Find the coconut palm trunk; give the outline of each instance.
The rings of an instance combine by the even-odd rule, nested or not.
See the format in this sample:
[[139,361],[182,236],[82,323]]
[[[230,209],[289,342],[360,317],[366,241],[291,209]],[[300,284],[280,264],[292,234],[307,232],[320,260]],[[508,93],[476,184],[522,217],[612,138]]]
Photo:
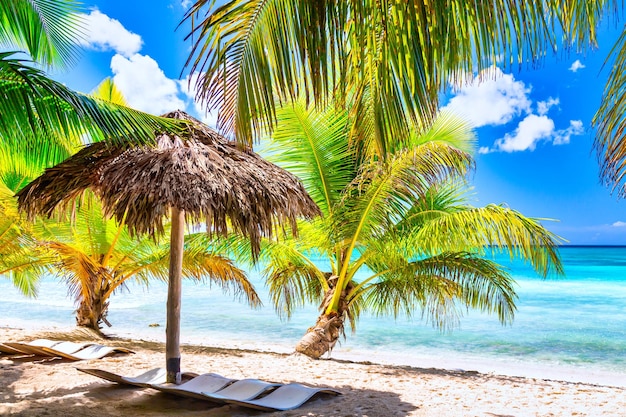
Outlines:
[[333,275],[327,280],[331,288],[326,293],[320,308],[323,312],[318,318],[316,324],[308,329],[305,334],[296,345],[296,351],[312,358],[317,359],[332,350],[339,339],[345,333],[344,328],[345,319],[348,318],[349,305],[347,299],[354,287],[351,282],[342,291],[339,300],[339,306],[336,310],[329,308],[336,290],[337,276]]
[[76,320],[77,326],[85,327],[93,330],[100,334],[101,332],[100,324],[103,323],[110,327],[111,325],[106,318],[109,306],[108,299],[108,295],[111,285],[107,274],[95,276],[92,280],[92,285],[87,295],[84,294],[76,311]]

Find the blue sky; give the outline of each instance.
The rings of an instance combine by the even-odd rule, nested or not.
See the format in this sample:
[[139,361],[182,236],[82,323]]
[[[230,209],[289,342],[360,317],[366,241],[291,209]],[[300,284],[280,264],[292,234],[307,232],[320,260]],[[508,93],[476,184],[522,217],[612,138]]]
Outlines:
[[[559,220],[544,222],[545,226],[573,244],[626,244],[626,201],[620,201],[599,183],[597,160],[592,148],[594,136],[591,120],[599,104],[609,70],[601,66],[619,32],[607,24],[601,30],[599,50],[549,56],[536,68],[495,69],[481,84],[471,77],[457,89],[451,91],[443,105],[456,111],[474,124],[478,135],[479,147],[476,154],[476,170],[472,176],[473,189],[472,204],[502,203],[529,216]],[[213,124],[215,118],[193,101],[193,92],[187,89],[188,72],[180,75],[191,43],[183,41],[188,31],[185,27],[176,28],[189,4],[189,0],[136,0],[122,2],[118,0],[85,0],[87,30],[82,57],[70,70],[53,73],[54,77],[77,91],[90,92],[106,77],[111,77],[133,107],[158,115],[176,109],[183,109]]]

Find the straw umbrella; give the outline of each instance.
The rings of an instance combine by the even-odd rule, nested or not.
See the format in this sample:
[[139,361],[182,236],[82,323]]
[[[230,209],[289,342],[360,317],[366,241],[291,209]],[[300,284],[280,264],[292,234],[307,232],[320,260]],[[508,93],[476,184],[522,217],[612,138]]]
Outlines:
[[319,209],[295,176],[265,160],[250,150],[242,149],[184,112],[176,111],[163,116],[188,121],[187,130],[179,136],[167,133],[158,134],[155,146],[132,147],[123,145],[116,146],[100,142],[89,145],[65,161],[51,168],[17,193],[20,210],[32,218],[36,215],[52,215],[57,207],[66,207],[90,187],[101,199],[106,215],[125,223],[132,234],[162,234],[164,217],[171,217],[170,258],[166,337],[166,365],[168,382],[180,382],[180,317],[181,277],[185,222],[206,222],[208,233],[225,235],[229,228],[250,238],[253,257],[258,255],[261,237],[269,237],[287,223],[295,231],[297,217],[310,218],[319,214]]

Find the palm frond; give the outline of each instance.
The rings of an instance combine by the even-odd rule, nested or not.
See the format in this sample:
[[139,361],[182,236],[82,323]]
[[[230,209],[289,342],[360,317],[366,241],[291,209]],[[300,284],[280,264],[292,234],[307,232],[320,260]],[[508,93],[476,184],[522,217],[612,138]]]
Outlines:
[[45,66],[60,66],[72,64],[77,56],[78,49],[76,41],[83,36],[84,25],[78,14],[82,9],[80,3],[72,0],[13,0],[0,2],[0,45],[5,49],[19,49],[25,51],[37,62]]
[[246,273],[235,265],[232,260],[224,256],[217,254],[204,252],[194,256],[185,252],[183,256],[183,269],[182,274],[183,278],[191,278],[216,284],[225,292],[232,291],[234,296],[239,299],[245,299],[250,306],[254,307],[258,307],[262,305],[260,298],[253,285],[248,279]]
[[508,251],[512,257],[518,257],[527,261],[542,275],[546,276],[551,273],[563,274],[563,269],[558,253],[558,244],[563,240],[542,226],[539,219],[529,218],[514,210],[499,205],[491,204],[481,208],[469,208],[465,210],[444,214],[426,223],[416,232],[412,243],[421,255],[435,254],[445,250],[476,250],[483,254],[489,247],[496,251]]
[[431,142],[440,142],[445,143],[466,153],[473,154],[476,148],[477,140],[476,134],[471,125],[467,121],[451,112],[446,111],[442,111],[437,113],[436,117],[433,122],[425,128],[424,127],[411,129],[408,141],[409,146],[419,146]]
[[525,2],[468,0],[451,0],[432,2],[413,0],[399,2],[367,0],[338,1],[334,0],[261,0],[251,1],[233,0],[219,6],[212,0],[197,0],[189,9],[183,21],[191,25],[188,37],[192,42],[192,49],[185,67],[203,74],[198,80],[198,97],[212,109],[218,108],[222,127],[242,141],[250,143],[263,125],[272,126],[276,116],[273,95],[276,91],[281,99],[298,97],[301,93],[318,105],[335,96],[341,105],[351,93],[368,100],[376,126],[376,136],[389,139],[378,141],[379,150],[385,152],[384,145],[402,138],[409,120],[429,124],[436,114],[440,92],[446,88],[451,79],[455,81],[470,73],[498,64],[506,67],[540,62],[549,53],[575,46],[582,48],[596,42],[595,28],[605,12],[618,3],[614,0],[589,1],[571,0],[552,0],[545,2]]
[[347,139],[347,113],[330,106],[324,109],[307,108],[302,99],[295,102],[286,104],[279,108],[277,116],[279,122],[269,144],[263,154],[270,160],[298,177],[307,191],[325,215],[330,215],[341,196],[341,192],[352,180],[356,172],[356,156],[350,148]]
[[41,174],[45,169],[63,161],[71,155],[74,148],[79,145],[67,139],[61,140],[55,137],[47,139],[41,136],[39,136],[37,141],[10,141],[10,144],[0,139],[0,180],[15,193],[16,193],[27,184]]
[[45,270],[51,259],[45,251],[38,249],[33,238],[31,227],[18,215],[16,202],[13,197],[13,193],[5,184],[0,181],[0,275],[10,278],[17,289],[25,295],[35,297],[37,293],[37,285],[39,277]]
[[111,143],[122,141],[135,144],[150,143],[154,141],[155,133],[166,130],[176,131],[184,126],[182,122],[155,116],[72,91],[60,83],[46,77],[43,72],[31,66],[31,62],[16,58],[14,52],[0,52],[0,135],[0,139],[12,145],[24,140],[25,135],[29,142],[34,142],[34,138],[41,135],[54,138],[75,138],[88,133],[92,142],[105,139]]
[[612,187],[612,191],[617,193],[618,197],[622,198],[626,197],[626,148],[624,144],[626,140],[626,70],[626,30],[624,30],[614,46],[609,56],[614,58],[608,80],[604,90],[600,107],[594,116],[593,123],[597,129],[594,145],[600,166],[600,177],[604,184]]
[[364,303],[377,314],[397,317],[403,314],[410,318],[415,311],[421,311],[423,315],[438,328],[446,328],[457,325],[464,309],[471,308],[490,313],[496,313],[502,323],[511,323],[515,310],[516,295],[511,276],[496,262],[463,252],[446,252],[439,255],[402,264],[390,263],[381,256],[369,263],[374,270],[383,272],[377,280],[362,288],[358,297],[364,298]]
[[311,302],[320,302],[324,294],[329,289],[326,281],[327,273],[320,270],[317,266],[298,245],[298,241],[290,240],[285,241],[268,243],[263,247],[262,256],[265,262],[265,267],[262,273],[267,283],[272,301],[279,316],[290,318],[295,308],[299,307]]
[[366,166],[352,184],[353,190],[344,194],[341,211],[337,212],[336,219],[341,227],[342,236],[353,239],[364,239],[376,232],[376,228],[389,222],[399,222],[413,204],[428,191],[429,187],[466,174],[473,161],[469,155],[443,143],[430,142],[413,149],[399,152],[383,164],[375,163]]
[[124,96],[114,83],[112,77],[107,77],[91,92],[91,96],[92,95],[98,98],[120,105],[125,106],[129,106]]
[[43,241],[39,244],[59,255],[51,271],[63,278],[68,286],[68,292],[78,300],[91,298],[91,293],[97,290],[94,284],[94,279],[99,279],[103,280],[110,273],[99,264],[97,257],[92,257],[88,254],[77,249],[71,245],[56,241]]

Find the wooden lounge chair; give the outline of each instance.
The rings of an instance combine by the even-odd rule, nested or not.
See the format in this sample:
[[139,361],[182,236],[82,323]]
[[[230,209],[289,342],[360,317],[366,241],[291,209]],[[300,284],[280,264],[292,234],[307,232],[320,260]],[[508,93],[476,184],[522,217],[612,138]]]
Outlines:
[[[120,375],[104,370],[92,368],[76,368],[77,370],[109,381],[123,385],[129,385],[141,387],[150,387],[154,384],[161,384],[166,382],[166,368],[156,368],[145,372],[134,377],[128,377]],[[183,380],[189,380],[199,375],[195,373],[187,372],[182,374]]]
[[166,383],[155,383],[148,386],[152,388],[167,393],[183,396],[201,399],[207,399],[203,392],[207,392],[211,393],[219,390],[236,381],[236,380],[224,377],[214,373],[205,373],[207,374],[202,374],[188,381],[178,385]]
[[318,393],[322,393],[336,395],[341,395],[339,391],[329,388],[320,388],[310,387],[296,383],[282,385],[267,395],[258,399],[245,401],[230,399],[224,399],[227,403],[260,410],[269,411],[282,411],[294,409],[299,407]]

